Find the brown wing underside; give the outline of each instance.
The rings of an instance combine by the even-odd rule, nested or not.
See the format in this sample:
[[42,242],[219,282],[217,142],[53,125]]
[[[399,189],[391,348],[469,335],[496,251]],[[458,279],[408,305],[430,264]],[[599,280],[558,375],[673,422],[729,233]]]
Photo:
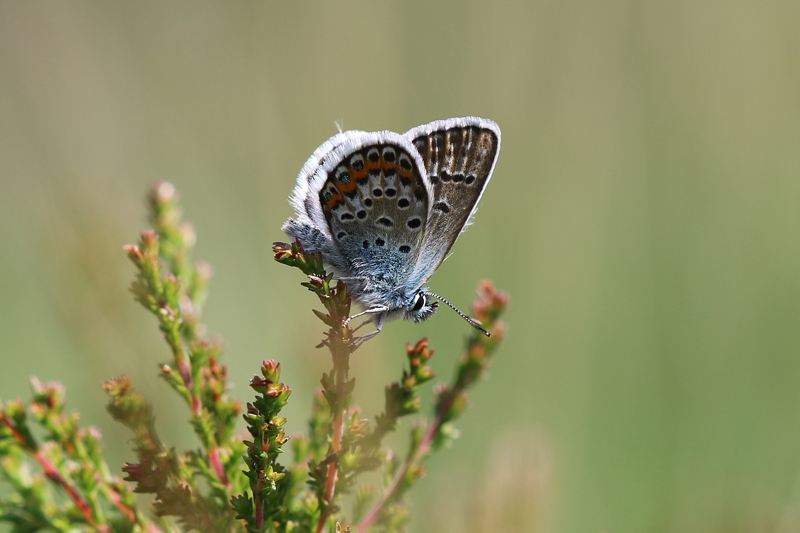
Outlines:
[[[447,254],[473,212],[490,176],[499,146],[499,140],[494,131],[476,126],[464,126],[434,132],[414,139],[413,143],[421,155],[434,191],[425,235],[439,241],[436,246],[423,245],[426,251],[435,250],[425,256],[425,260],[439,264]],[[446,240],[446,246],[442,246],[442,239]]]

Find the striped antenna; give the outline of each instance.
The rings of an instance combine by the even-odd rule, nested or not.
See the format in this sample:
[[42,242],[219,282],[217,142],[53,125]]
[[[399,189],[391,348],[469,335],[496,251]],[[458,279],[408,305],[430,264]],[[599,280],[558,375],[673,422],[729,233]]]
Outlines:
[[468,316],[463,313],[446,299],[434,293],[426,291],[425,294],[436,298],[447,305],[451,308],[460,316],[476,329],[483,333],[485,336],[490,337],[490,333],[481,327],[480,323]]

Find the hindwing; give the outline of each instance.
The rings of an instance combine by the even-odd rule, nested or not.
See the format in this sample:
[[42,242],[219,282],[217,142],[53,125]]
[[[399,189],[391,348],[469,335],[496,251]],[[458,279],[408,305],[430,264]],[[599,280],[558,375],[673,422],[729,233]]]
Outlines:
[[339,163],[331,168],[319,193],[319,200],[333,240],[356,273],[371,280],[390,278],[396,283],[402,283],[419,257],[428,215],[428,193],[417,158],[404,147],[396,143],[384,141],[364,145],[343,157]]

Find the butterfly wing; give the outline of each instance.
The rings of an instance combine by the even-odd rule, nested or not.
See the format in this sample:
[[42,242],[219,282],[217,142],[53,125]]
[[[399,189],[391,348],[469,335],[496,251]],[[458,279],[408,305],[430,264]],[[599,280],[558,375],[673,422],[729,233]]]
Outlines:
[[411,141],[422,159],[426,172],[426,178],[432,190],[426,227],[422,244],[423,253],[419,257],[415,285],[421,286],[442,262],[460,234],[468,224],[490,179],[499,153],[501,136],[499,127],[493,121],[474,117],[465,117],[437,121],[410,130],[404,136]]
[[349,283],[356,298],[367,308],[384,306],[393,307],[392,295],[401,294],[422,251],[422,241],[429,211],[429,200],[433,191],[431,184],[424,178],[425,168],[420,155],[408,139],[394,132],[361,132],[349,131],[333,137],[318,149],[301,171],[292,199],[298,220],[287,222],[283,229],[289,234],[312,243],[311,249],[321,251],[343,277],[362,279],[364,283]]
[[384,270],[393,275],[395,283],[402,283],[404,265],[414,264],[419,254],[428,210],[428,193],[412,148],[384,138],[379,142],[368,143],[344,155],[340,163],[330,170],[324,186],[319,193],[319,201],[334,241],[350,262],[351,269],[376,280]]
[[338,133],[319,146],[305,163],[298,175],[295,186],[290,197],[290,203],[295,211],[295,218],[289,218],[282,227],[283,231],[291,237],[299,239],[308,252],[321,252],[328,262],[337,270],[341,272],[346,270],[347,264],[335,246],[317,195],[327,179],[325,166],[336,160],[337,152],[342,150],[349,139],[369,134],[359,131],[351,131]]

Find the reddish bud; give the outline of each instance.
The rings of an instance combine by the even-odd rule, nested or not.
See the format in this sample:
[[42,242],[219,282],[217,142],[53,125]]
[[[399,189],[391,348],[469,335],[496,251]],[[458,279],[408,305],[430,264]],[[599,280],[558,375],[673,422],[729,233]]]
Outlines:
[[142,258],[142,253],[136,245],[124,245],[123,249],[131,260],[138,266],[141,262]]
[[147,251],[151,251],[158,243],[158,238],[154,230],[150,229],[142,232],[140,238],[141,248]]
[[262,374],[265,378],[274,382],[279,381],[280,377],[280,364],[273,360],[267,360],[262,363],[261,370]]

